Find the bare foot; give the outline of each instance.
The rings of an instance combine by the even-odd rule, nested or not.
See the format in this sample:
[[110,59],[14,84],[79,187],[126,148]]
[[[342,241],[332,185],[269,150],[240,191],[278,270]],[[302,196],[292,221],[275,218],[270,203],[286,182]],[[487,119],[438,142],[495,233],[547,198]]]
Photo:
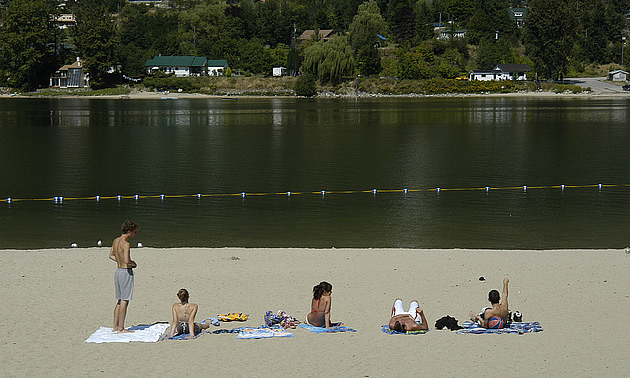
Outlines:
[[124,329],[118,331],[116,332],[120,334],[125,333],[133,333],[135,332],[130,330]]

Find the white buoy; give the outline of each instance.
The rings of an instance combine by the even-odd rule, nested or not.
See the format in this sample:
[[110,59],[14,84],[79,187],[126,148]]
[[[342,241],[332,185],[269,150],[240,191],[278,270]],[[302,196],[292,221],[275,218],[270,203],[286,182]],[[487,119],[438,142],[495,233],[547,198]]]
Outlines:
[[100,200],[100,196],[96,195],[98,196],[95,196],[95,199],[98,203]]
[[439,196],[441,189],[440,187],[439,187],[436,188],[436,192]]
[[527,190],[527,186],[524,185],[523,188],[523,192],[526,192]]
[[120,201],[121,201],[122,196],[121,195],[117,195],[117,200]]
[[164,200],[165,196],[164,194],[161,194],[160,197],[161,200]]
[[134,198],[137,202],[139,200],[139,196],[137,193],[135,196],[134,194]]
[[245,198],[244,197],[246,196],[246,192],[241,192],[241,197]]
[[287,196],[291,196],[291,191],[287,191]]
[[377,189],[373,189],[372,192],[374,194],[376,194],[377,193]]
[[565,186],[563,183],[561,186],[561,190],[564,191],[565,190]]
[[489,187],[487,185],[485,188],[486,193],[490,192],[489,191]]
[[79,246],[75,243],[72,243],[71,246],[72,248],[76,248]]
[[97,246],[101,247],[102,245],[102,241],[100,240],[97,241]]
[[408,193],[408,189],[406,188],[404,188],[403,191],[406,195]]
[[197,198],[201,198],[202,194],[201,196],[201,193],[198,193],[197,196]]
[[137,245],[138,248],[142,248],[143,246],[144,245],[140,242],[138,242]]
[[7,203],[11,203],[12,202],[12,198],[8,197],[10,198],[7,198]]
[[322,196],[325,196],[326,191],[324,190],[322,190],[321,193]]
[[598,188],[600,192],[602,189],[602,184],[600,184],[602,183],[598,184]]

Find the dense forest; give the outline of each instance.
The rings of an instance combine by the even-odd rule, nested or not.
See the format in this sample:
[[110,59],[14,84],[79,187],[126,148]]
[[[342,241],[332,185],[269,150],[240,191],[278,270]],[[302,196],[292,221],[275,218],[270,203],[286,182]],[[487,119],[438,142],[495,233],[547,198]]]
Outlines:
[[[338,83],[358,75],[394,77],[404,79],[454,78],[474,69],[491,69],[497,64],[522,63],[531,67],[539,79],[555,79],[584,72],[589,66],[613,63],[628,65],[630,56],[624,44],[628,31],[630,0],[429,0],[174,0],[143,2],[128,2],[124,0],[0,0],[0,85],[29,90],[48,85],[48,76],[63,64],[71,63],[79,55],[89,71],[92,87],[109,87],[121,82],[121,78],[141,78],[146,75],[144,62],[156,55],[186,55],[228,60],[231,74],[250,75],[271,75],[272,67],[285,66],[291,74],[300,73],[325,83]],[[302,31],[309,30],[334,30],[335,37],[326,41],[315,38],[297,42]],[[77,24],[62,29],[54,20],[56,14],[74,13]],[[525,9],[524,24],[519,26],[509,11],[515,8]],[[464,38],[438,38],[438,27],[454,36],[456,31],[466,30]]]

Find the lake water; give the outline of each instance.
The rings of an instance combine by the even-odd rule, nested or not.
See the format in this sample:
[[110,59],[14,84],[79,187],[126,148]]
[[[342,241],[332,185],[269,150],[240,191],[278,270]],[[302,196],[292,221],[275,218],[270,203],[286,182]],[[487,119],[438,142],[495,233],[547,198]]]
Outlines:
[[623,248],[630,243],[630,99],[558,98],[482,98],[258,99],[107,100],[103,99],[1,99],[0,109],[0,248],[95,246],[98,239],[108,246],[128,218],[142,225],[136,240],[153,247],[307,247],[510,248]]

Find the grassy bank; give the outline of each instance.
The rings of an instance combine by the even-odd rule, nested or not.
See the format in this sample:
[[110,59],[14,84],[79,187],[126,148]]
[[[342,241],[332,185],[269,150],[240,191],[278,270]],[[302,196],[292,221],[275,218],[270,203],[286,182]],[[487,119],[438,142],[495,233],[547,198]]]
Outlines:
[[[577,86],[544,82],[536,83],[532,81],[521,82],[511,81],[474,81],[447,79],[410,80],[390,78],[375,78],[358,78],[335,85],[318,83],[316,88],[319,96],[344,96],[365,95],[400,96],[421,95],[462,94],[494,94],[542,91],[558,93],[578,93],[589,90]],[[186,78],[166,77],[159,78],[155,77],[145,78],[143,83],[135,84],[131,87],[127,85],[97,90],[85,89],[65,89],[51,88],[20,94],[26,96],[43,96],[47,97],[70,96],[123,96],[134,92],[143,91],[196,93],[220,96],[295,96],[294,88],[297,78],[291,77],[255,77],[234,76],[230,77],[190,77]]]

